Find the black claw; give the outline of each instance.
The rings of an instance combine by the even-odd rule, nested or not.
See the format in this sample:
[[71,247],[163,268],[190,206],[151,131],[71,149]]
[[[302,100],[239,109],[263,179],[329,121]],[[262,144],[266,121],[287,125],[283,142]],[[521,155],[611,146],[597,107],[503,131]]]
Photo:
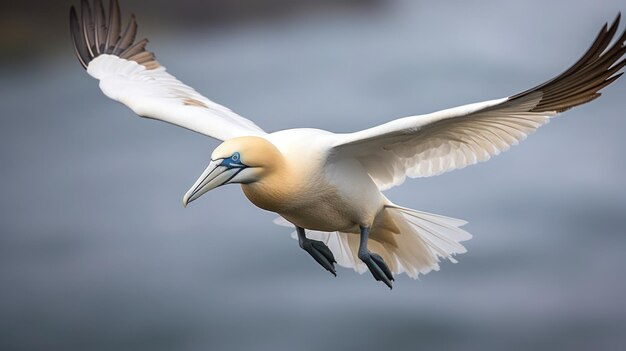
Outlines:
[[382,281],[384,283],[392,290],[392,281],[394,281],[393,275],[388,267],[382,258],[378,255],[370,252],[368,256],[362,261],[366,264],[374,278],[378,281]]
[[358,256],[367,266],[375,280],[384,282],[392,290],[392,281],[394,281],[393,275],[387,265],[382,258],[382,257],[368,250],[368,239],[370,230],[368,227],[360,226],[361,234]]
[[394,281],[394,278],[392,273],[382,258],[382,257],[377,254],[373,253],[371,253],[372,258],[382,270],[386,276],[389,280]]
[[309,252],[315,260],[327,270],[333,274],[336,275],[334,268],[334,267],[330,261],[319,251],[314,248],[314,249]]
[[335,263],[336,263],[336,261],[333,254],[326,244],[320,241],[313,241],[312,239],[312,245],[326,257],[330,262]]
[[336,277],[337,276],[336,271],[334,265],[336,262],[334,256],[330,250],[323,242],[309,239],[305,239],[307,240],[302,243],[301,247],[310,254],[313,258],[317,262],[328,271]]

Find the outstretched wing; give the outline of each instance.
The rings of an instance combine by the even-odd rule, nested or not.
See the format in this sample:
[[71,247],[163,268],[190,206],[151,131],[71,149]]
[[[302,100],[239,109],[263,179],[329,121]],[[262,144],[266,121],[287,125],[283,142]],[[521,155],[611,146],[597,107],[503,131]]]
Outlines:
[[262,135],[266,133],[252,122],[203,96],[168,73],[155,58],[154,54],[146,50],[147,39],[136,41],[137,26],[134,14],[126,28],[122,33],[120,9],[117,0],[111,0],[109,15],[107,19],[101,0],[95,0],[93,9],[86,0],[82,0],[80,19],[73,5],[70,10],[70,28],[76,54],[80,62],[90,75],[99,80],[101,90],[110,98],[124,104],[140,116],[165,121],[217,139],[224,140],[239,136],[252,135]]
[[600,96],[600,90],[610,84],[624,73],[618,73],[626,64],[626,60],[620,60],[626,51],[626,30],[610,48],[609,46],[619,26],[620,14],[609,28],[606,23],[591,47],[574,65],[552,80],[519,94],[505,98],[467,105],[428,114],[403,118],[355,133],[338,135],[331,154],[334,158],[357,158],[382,190],[403,183],[406,177],[429,177],[484,161],[517,144],[557,114],[575,106],[589,102]]

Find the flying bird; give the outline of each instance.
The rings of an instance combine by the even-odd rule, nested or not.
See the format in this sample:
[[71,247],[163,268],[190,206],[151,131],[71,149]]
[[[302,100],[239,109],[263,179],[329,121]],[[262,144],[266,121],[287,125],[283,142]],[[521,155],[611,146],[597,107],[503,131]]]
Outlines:
[[73,5],[70,10],[70,28],[76,56],[88,73],[97,80],[104,95],[127,106],[140,116],[167,122],[224,141],[212,152],[210,164],[182,199],[184,206],[211,190],[226,184],[240,184],[245,196],[257,207],[279,214],[276,224],[293,226],[300,246],[331,274],[336,275],[335,263],[362,273],[369,270],[375,279],[392,288],[394,274],[404,273],[413,278],[439,268],[439,259],[454,261],[453,255],[467,252],[461,243],[472,236],[461,228],[466,221],[414,210],[395,204],[384,195],[383,191],[403,183],[406,177],[430,177],[485,161],[517,144],[556,115],[573,107],[592,101],[601,95],[599,91],[623,75],[626,30],[612,43],[619,26],[620,14],[611,25],[605,24],[588,50],[576,63],[556,77],[531,89],[508,97],[460,106],[436,112],[397,119],[375,127],[351,133],[337,133],[316,129],[289,129],[268,133],[251,121],[212,101],[170,75],[146,47],[148,39],[136,40],[137,24],[134,14],[123,29],[118,1],[110,0],[108,15],[100,0],[89,2],[82,0],[79,15]]

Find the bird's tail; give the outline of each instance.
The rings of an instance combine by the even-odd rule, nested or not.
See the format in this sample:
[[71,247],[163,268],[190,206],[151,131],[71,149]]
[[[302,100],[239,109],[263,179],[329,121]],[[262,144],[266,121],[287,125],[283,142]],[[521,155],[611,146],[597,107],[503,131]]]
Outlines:
[[[440,258],[448,259],[452,262],[456,262],[453,255],[467,252],[465,248],[460,242],[471,239],[472,235],[460,228],[468,222],[462,220],[414,210],[389,204],[377,217],[371,230],[368,245],[370,250],[382,256],[394,274],[404,273],[415,279],[420,273],[425,274],[433,270],[439,270],[439,262]],[[307,237],[324,242],[332,251],[339,265],[353,269],[360,273],[366,272],[367,268],[357,255],[359,244],[359,234],[338,232],[330,233],[307,230]],[[289,224],[281,218],[275,221],[278,225]]]

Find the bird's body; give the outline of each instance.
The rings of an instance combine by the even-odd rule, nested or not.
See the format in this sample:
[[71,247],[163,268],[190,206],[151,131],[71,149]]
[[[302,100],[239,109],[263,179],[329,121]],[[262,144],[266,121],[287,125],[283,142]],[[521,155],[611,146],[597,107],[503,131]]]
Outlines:
[[134,16],[122,32],[119,7],[116,0],[111,0],[108,20],[100,0],[95,0],[93,8],[83,0],[80,20],[74,8],[70,11],[70,24],[77,57],[89,74],[100,81],[100,87],[107,96],[126,105],[139,115],[171,123],[223,141],[212,153],[210,165],[183,198],[184,206],[212,189],[230,183],[240,183],[245,196],[257,207],[277,213],[282,219],[276,223],[295,226],[300,246],[325,268],[335,275],[334,262],[364,273],[368,268],[375,278],[391,287],[394,273],[406,273],[413,278],[439,268],[439,258],[454,260],[452,256],[466,251],[461,242],[472,237],[461,228],[465,221],[396,206],[381,192],[402,183],[408,177],[429,177],[487,160],[517,144],[560,112],[591,101],[600,96],[599,91],[619,78],[621,69],[626,65],[626,31],[611,45],[618,28],[620,15],[611,26],[605,25],[586,54],[566,71],[549,81],[516,95],[457,107],[428,114],[406,117],[353,133],[338,134],[318,129],[289,129],[269,134],[249,120],[206,98],[168,73],[146,48],[147,40],[135,41],[137,25]]
[[[240,181],[243,192],[250,201],[258,207],[278,214],[290,225],[305,229],[310,233],[316,233],[337,255],[340,264],[363,271],[367,268],[359,261],[358,251],[360,246],[359,235],[363,228],[367,228],[371,247],[377,247],[376,251],[395,273],[405,272],[413,277],[438,268],[438,255],[452,259],[450,255],[466,252],[459,242],[472,237],[460,228],[466,222],[399,207],[388,200],[360,162],[351,157],[343,158],[333,154],[334,146],[342,136],[317,129],[289,129],[259,137],[255,136],[234,138],[225,142],[214,151],[212,160],[220,159],[219,155],[229,155],[241,150],[241,162],[257,168],[256,160],[262,159],[263,176],[251,182]],[[216,170],[210,165],[192,189],[202,189],[207,176]],[[186,203],[190,197],[199,197],[191,190],[185,198]],[[329,233],[337,233],[333,241]]]
[[267,135],[266,140],[274,145],[281,154],[281,157],[271,157],[272,161],[283,163],[277,174],[261,181],[249,184],[241,184],[244,193],[251,202],[260,208],[277,213],[292,223],[303,228],[327,232],[342,231],[358,233],[358,225],[369,225],[386,203],[386,199],[358,162],[353,159],[331,161],[329,158],[334,134],[322,130],[314,129],[290,129]]

